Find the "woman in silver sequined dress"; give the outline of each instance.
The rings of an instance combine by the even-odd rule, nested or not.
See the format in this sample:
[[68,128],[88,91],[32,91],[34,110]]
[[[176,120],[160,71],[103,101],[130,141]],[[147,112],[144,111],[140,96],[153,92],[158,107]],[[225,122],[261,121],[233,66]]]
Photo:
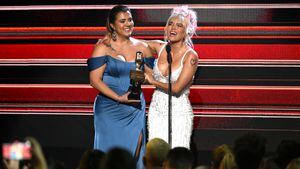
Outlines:
[[193,44],[191,40],[192,36],[195,34],[197,26],[197,17],[195,12],[186,6],[183,6],[173,9],[172,13],[167,22],[165,29],[165,41],[149,41],[147,42],[152,52],[157,54],[157,58],[154,63],[153,72],[146,74],[146,78],[150,84],[154,85],[156,88],[153,95],[149,110],[148,121],[149,140],[157,137],[163,139],[168,142],[168,82],[168,70],[167,53],[165,49],[167,44],[166,41],[169,41],[171,47],[172,65],[171,67],[172,71],[171,79],[172,83],[172,128],[171,139],[172,147],[177,147],[179,146],[189,148],[193,124],[193,112],[191,104],[188,97],[191,85],[197,68],[198,56],[193,48]]

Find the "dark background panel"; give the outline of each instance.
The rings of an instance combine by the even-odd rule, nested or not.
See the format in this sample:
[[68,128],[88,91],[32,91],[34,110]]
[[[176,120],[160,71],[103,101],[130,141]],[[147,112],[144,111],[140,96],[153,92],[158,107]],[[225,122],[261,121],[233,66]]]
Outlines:
[[0,66],[0,83],[7,83],[16,84],[20,83],[22,84],[26,83],[33,84],[88,84],[89,80],[88,75],[89,75],[87,67],[79,66]]
[[[238,4],[243,3],[251,4],[274,3],[296,3],[300,1],[298,0],[200,0],[202,1],[196,0],[177,0],[176,2],[173,0],[162,0],[164,1],[158,0],[145,1],[141,0],[116,0],[112,3],[114,4],[228,4],[226,3],[233,4]],[[78,5],[83,4],[81,5],[90,4],[107,5],[111,5],[112,1],[102,0],[71,0],[73,1],[67,0],[54,0],[50,1],[42,0],[16,0],[12,1],[8,0],[2,0],[0,4],[1,5],[62,5],[67,4]]]
[[[248,67],[226,66],[199,66],[196,73],[194,81],[194,85],[256,85],[269,86],[267,85],[276,86],[300,86],[300,81],[299,77],[300,71],[300,67],[291,67],[287,66],[283,67]],[[83,66],[0,66],[0,83],[5,84],[89,84],[88,72],[87,67]]]
[[49,1],[41,0],[16,0],[12,1],[8,0],[2,0],[0,4],[1,5],[54,5],[71,4],[75,5],[82,4],[97,4],[102,5],[107,4],[105,5],[116,4],[200,4],[222,4],[226,3],[235,4],[245,3],[247,4],[260,3],[258,4],[267,3],[296,3],[300,1],[298,0],[200,0],[202,1],[196,0],[176,0],[178,1],[170,0],[153,0],[149,1],[139,0],[116,0],[112,1],[102,0],[71,0],[73,1],[65,0],[53,0]]
[[[25,26],[34,27],[49,26],[47,27],[60,26],[106,26],[106,18],[110,9],[93,9],[75,10],[69,9],[67,10],[0,10],[0,21],[1,19],[0,27],[20,27]],[[300,25],[300,9],[296,8],[271,9],[267,8],[249,8],[244,9],[195,9],[198,16],[198,26],[207,26],[211,25],[216,26],[232,26],[251,25],[249,26],[258,25],[284,25],[289,26],[296,25]],[[167,20],[170,15],[171,9],[132,9],[132,13],[135,24],[135,26],[164,26]]]

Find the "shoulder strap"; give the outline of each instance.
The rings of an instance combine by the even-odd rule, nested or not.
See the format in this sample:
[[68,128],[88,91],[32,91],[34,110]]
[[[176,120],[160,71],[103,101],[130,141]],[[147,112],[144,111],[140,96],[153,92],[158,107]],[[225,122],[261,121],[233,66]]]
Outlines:
[[189,48],[188,51],[187,49],[183,56],[181,60],[181,65],[183,65],[183,61],[187,53],[193,49]]
[[167,44],[167,43],[163,45],[159,52],[157,57],[159,58],[161,53]]

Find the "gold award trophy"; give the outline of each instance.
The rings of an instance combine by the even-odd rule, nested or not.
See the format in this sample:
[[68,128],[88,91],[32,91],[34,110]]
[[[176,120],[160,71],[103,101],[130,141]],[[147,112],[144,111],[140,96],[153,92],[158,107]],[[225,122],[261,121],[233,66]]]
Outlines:
[[140,102],[141,86],[145,79],[144,72],[142,69],[143,63],[144,65],[142,57],[143,53],[141,52],[137,52],[135,61],[136,69],[134,70],[130,70],[130,86],[128,91],[130,91],[130,94],[128,95],[128,99],[133,101],[137,101]]

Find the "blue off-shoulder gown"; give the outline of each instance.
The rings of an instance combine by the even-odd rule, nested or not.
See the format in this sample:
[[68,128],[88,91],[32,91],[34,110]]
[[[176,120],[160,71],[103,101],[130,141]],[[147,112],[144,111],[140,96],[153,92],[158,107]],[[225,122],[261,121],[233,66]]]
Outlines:
[[[141,103],[138,107],[127,104],[123,104],[109,98],[104,95],[99,94],[96,97],[94,104],[94,127],[95,131],[94,140],[94,149],[98,149],[106,152],[114,147],[121,147],[131,152],[134,157],[136,151],[140,134],[144,135],[143,136],[140,153],[137,162],[137,169],[142,169],[143,167],[142,158],[145,152],[145,100],[142,93],[141,96]],[[100,56],[87,59],[89,72],[106,64],[106,67],[103,76],[103,82],[110,88],[119,95],[123,95],[127,92],[130,85],[130,70],[135,70],[135,62],[125,62],[109,56]]]

